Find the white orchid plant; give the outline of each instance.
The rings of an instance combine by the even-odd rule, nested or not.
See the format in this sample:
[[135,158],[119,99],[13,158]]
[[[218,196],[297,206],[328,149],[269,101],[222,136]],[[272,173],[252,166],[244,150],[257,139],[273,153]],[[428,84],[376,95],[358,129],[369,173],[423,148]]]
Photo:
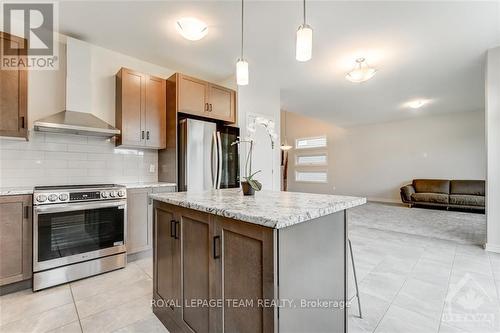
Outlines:
[[275,131],[275,125],[274,121],[270,120],[260,117],[256,117],[254,121],[247,126],[247,131],[248,135],[244,138],[238,137],[239,138],[230,145],[232,145],[245,143],[249,145],[249,149],[247,153],[245,164],[245,174],[244,178],[254,190],[259,191],[262,189],[262,185],[259,181],[254,178],[255,175],[263,170],[258,170],[253,172],[252,168],[252,164],[253,148],[255,143],[254,135],[258,126],[265,128],[270,140],[271,144],[271,148],[274,149],[275,143],[276,138],[277,140],[277,135]]

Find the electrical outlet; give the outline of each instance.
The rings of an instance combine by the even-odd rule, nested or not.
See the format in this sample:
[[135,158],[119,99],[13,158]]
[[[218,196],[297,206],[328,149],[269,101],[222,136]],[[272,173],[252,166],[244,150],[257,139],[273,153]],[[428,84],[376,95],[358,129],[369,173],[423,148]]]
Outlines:
[[152,173],[154,173],[156,169],[156,166],[154,164],[150,164],[149,168],[149,172]]

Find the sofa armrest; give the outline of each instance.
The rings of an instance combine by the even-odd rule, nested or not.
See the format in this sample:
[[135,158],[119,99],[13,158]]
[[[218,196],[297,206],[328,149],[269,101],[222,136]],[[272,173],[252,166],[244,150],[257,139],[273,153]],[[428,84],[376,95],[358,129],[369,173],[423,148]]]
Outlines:
[[401,198],[404,204],[405,203],[411,203],[411,197],[414,192],[415,194],[415,190],[413,186],[414,185],[409,184],[402,187],[401,188]]

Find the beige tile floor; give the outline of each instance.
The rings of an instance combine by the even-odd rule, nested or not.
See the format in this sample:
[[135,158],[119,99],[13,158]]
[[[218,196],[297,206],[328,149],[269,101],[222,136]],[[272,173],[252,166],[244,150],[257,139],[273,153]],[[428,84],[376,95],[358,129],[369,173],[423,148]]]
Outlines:
[[[349,316],[350,332],[431,333],[467,333],[500,332],[500,303],[499,299],[500,277],[500,255],[486,253],[479,247],[400,233],[383,231],[362,227],[352,227],[350,231],[360,286],[364,318],[358,319],[356,303],[351,307]],[[152,262],[150,257],[127,264],[127,268],[35,293],[28,290],[0,297],[0,332],[168,332],[152,313],[150,303],[152,288]],[[349,293],[354,294],[354,288],[351,280]]]
[[[478,246],[468,245],[426,237],[353,226],[350,232],[360,287],[363,316],[363,320],[357,317],[358,312],[356,302],[351,305],[349,318],[350,332],[431,333],[473,333],[500,332],[500,254],[488,253]],[[354,296],[354,287],[351,281],[349,293]]]
[[152,258],[145,258],[128,264],[126,268],[119,270],[34,293],[29,290],[11,294],[0,297],[0,332],[4,333],[13,332],[100,332],[168,332],[151,311],[150,302],[152,294]]

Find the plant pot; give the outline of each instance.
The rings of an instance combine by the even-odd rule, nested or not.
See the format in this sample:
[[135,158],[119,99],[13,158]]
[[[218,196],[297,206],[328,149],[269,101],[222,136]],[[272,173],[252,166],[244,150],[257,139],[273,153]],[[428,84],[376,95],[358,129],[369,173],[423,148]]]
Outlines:
[[255,193],[255,191],[248,182],[244,181],[245,182],[241,182],[243,193],[246,196],[254,195]]

